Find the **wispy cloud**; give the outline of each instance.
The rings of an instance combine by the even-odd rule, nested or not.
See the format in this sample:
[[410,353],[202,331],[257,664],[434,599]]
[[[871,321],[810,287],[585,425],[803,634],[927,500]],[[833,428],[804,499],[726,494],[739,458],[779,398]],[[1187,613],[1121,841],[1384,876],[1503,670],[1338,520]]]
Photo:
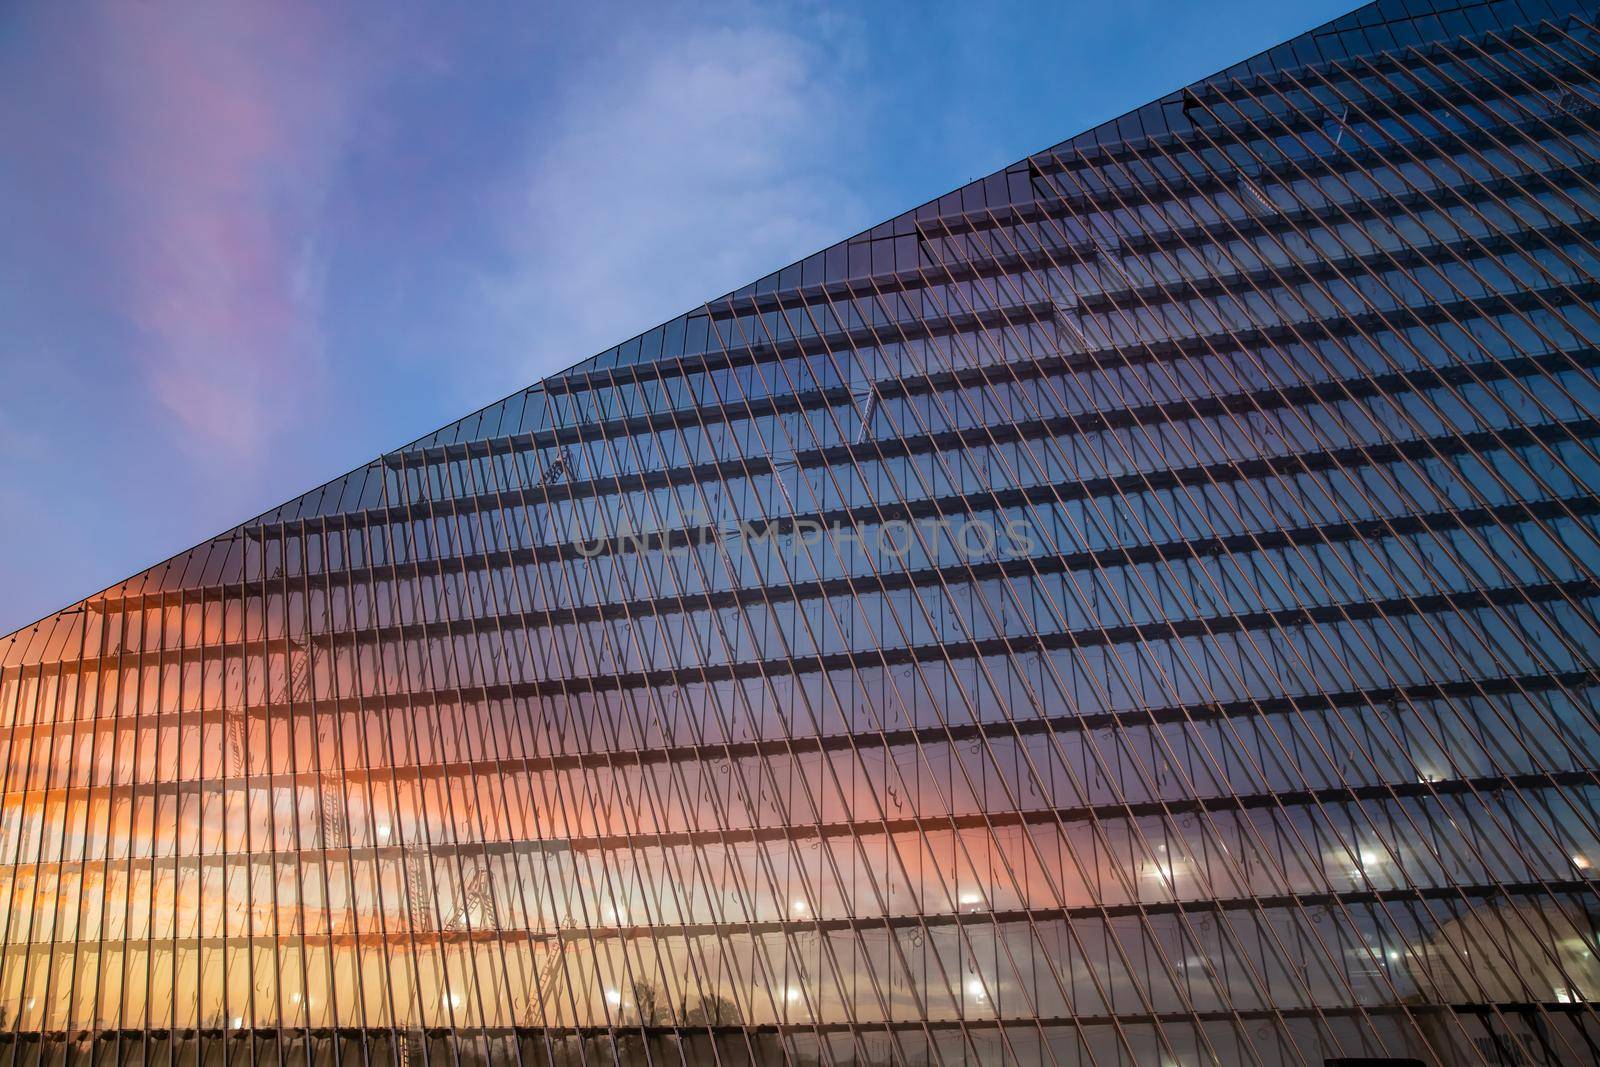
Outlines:
[[287,2],[270,4],[108,4],[94,13],[96,71],[106,116],[108,176],[115,197],[109,269],[121,275],[117,289],[123,315],[137,330],[136,372],[194,451],[228,461],[254,459],[295,410],[318,395],[325,353],[319,316],[322,270],[316,237],[323,196],[334,173],[360,79],[360,68],[333,54],[332,31],[316,5]]
[[506,219],[512,267],[489,278],[485,290],[509,337],[508,352],[528,378],[560,368],[846,235],[861,215],[861,203],[839,182],[840,163],[861,145],[865,112],[849,88],[860,65],[854,26],[829,16],[804,26],[774,22],[742,9],[693,14],[667,31],[646,22],[587,62],[576,88],[529,108],[533,127],[523,169],[508,183]]

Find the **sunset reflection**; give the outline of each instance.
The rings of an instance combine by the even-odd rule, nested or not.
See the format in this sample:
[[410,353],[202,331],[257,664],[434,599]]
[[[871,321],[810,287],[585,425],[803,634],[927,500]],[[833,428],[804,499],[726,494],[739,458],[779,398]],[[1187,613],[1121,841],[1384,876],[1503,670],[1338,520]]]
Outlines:
[[1504,0],[1439,30],[1387,0],[1326,32],[1156,103],[671,322],[4,640],[0,650],[0,1063],[305,1063],[1318,1064],[1384,1056],[1441,1066],[1595,1062],[1600,1042],[1600,729],[1599,318],[1595,282],[1597,47],[1589,16],[1530,21]]

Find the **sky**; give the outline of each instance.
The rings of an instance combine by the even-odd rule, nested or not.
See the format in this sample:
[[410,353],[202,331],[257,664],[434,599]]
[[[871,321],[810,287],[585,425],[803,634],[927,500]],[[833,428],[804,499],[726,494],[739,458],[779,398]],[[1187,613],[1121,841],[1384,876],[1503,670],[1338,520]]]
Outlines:
[[0,525],[0,635],[27,624],[555,371],[834,242],[1342,13],[1354,0],[1169,0],[868,4],[693,2],[476,3],[122,0],[75,4],[14,0],[0,5]]

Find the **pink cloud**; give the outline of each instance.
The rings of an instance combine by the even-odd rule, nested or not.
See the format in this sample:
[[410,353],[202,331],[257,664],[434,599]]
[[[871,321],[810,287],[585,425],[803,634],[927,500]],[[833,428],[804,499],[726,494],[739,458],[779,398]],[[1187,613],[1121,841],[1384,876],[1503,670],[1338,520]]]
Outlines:
[[320,396],[323,362],[317,234],[325,192],[335,173],[348,116],[364,79],[338,47],[334,29],[314,4],[108,4],[98,12],[97,73],[109,130],[107,177],[115,195],[117,228],[108,263],[121,309],[141,338],[133,359],[153,398],[170,413],[176,434],[197,451],[232,460],[254,458],[295,413]]

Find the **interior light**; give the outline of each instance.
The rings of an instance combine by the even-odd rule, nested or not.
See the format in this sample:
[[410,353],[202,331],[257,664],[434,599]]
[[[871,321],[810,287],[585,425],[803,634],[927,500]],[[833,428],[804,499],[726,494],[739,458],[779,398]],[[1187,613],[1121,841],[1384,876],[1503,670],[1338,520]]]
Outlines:
[[808,910],[808,905],[806,901],[802,899],[797,899],[792,902],[792,910],[794,914],[799,915],[805,914]]
[[605,999],[607,1003],[613,1006],[619,1006],[622,1002],[622,997],[620,991],[613,989],[608,989],[605,993]]
[[971,978],[967,984],[968,994],[977,999],[984,999],[987,995],[983,984],[979,978]]

